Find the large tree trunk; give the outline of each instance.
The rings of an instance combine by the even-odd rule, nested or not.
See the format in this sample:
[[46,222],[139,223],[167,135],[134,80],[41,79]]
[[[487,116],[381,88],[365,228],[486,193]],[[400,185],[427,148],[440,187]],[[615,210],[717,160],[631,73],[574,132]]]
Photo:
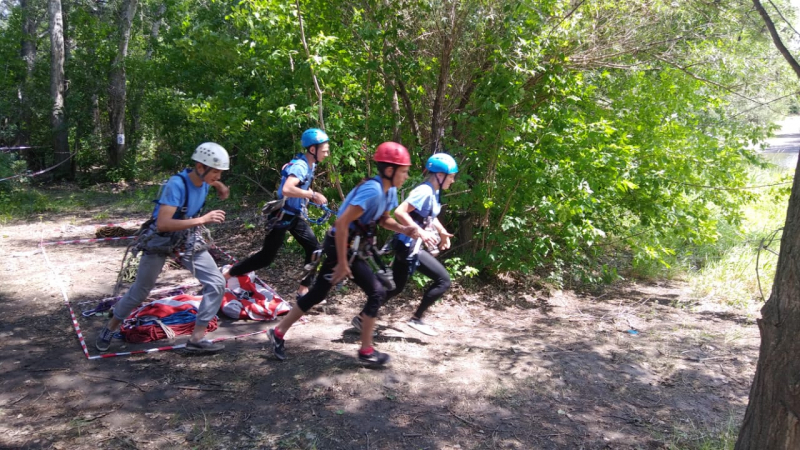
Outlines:
[[[743,424],[736,445],[736,450],[794,450],[800,448],[800,286],[800,172],[796,169],[781,242],[780,253],[772,293],[761,311],[762,317],[758,321],[761,338],[761,343],[758,363]],[[769,15],[758,0],[753,0],[754,5],[764,21],[776,46],[800,78],[800,66],[783,44]]]
[[[129,110],[131,119],[130,134],[135,138],[135,145],[141,142],[140,123],[140,119],[142,106],[149,83],[145,80],[139,80],[137,84],[138,88],[133,91],[133,95],[129,102]],[[163,22],[163,17],[166,12],[167,5],[162,2],[154,13],[150,30],[150,37],[148,47],[145,56],[145,61],[150,61],[152,57],[159,38],[160,28]]]
[[[20,0],[20,9],[23,16],[21,50],[20,56],[25,63],[26,69],[25,75],[20,83],[18,93],[20,108],[20,125],[15,144],[19,146],[30,146],[30,135],[32,127],[32,108],[30,92],[30,87],[37,50],[36,45],[36,31],[37,23],[33,6],[29,0]],[[24,149],[21,154],[27,162],[29,169],[36,170],[32,149]]]
[[796,169],[780,250],[780,254],[772,294],[761,311],[762,317],[758,321],[761,338],[761,343],[758,363],[743,424],[735,449],[740,450],[786,449],[791,450],[800,448],[800,278],[800,177],[800,173]]
[[126,82],[125,61],[127,56],[132,24],[138,4],[138,0],[124,0],[121,5],[120,14],[118,52],[112,65],[111,71],[109,93],[111,109],[110,118],[110,125],[112,136],[112,141],[109,148],[109,165],[113,167],[119,166],[125,158],[126,147],[125,126],[126,94]]
[[445,95],[450,75],[450,70],[452,55],[458,27],[456,9],[456,2],[451,2],[448,20],[451,30],[441,29],[442,40],[439,74],[436,91],[432,108],[430,152],[432,154],[442,151],[442,140],[444,136],[444,125],[443,110]]
[[51,65],[50,88],[52,101],[51,120],[51,126],[53,134],[54,162],[60,164],[54,173],[56,177],[69,177],[71,173],[71,166],[63,163],[70,157],[69,152],[68,131],[65,119],[64,100],[65,83],[64,66],[65,55],[63,29],[63,22],[61,0],[49,0],[49,24],[51,47]]

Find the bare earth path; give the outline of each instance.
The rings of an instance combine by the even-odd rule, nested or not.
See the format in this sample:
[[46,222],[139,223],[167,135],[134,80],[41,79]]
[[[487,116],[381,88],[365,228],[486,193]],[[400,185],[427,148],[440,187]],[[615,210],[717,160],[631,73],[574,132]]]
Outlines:
[[[83,244],[46,247],[57,277],[37,250],[39,240],[92,237],[95,209],[67,217],[44,217],[41,221],[5,224],[0,233],[0,448],[123,449],[207,448],[352,449],[625,449],[693,448],[702,442],[706,432],[735,427],[743,413],[757,357],[759,337],[754,317],[720,310],[691,299],[684,284],[624,284],[595,295],[542,291],[510,281],[499,287],[477,287],[467,291],[457,286],[431,311],[430,319],[442,333],[436,337],[422,335],[402,324],[418,301],[418,293],[409,292],[384,307],[377,347],[393,356],[393,364],[386,370],[367,370],[354,364],[357,337],[348,324],[364,300],[352,287],[330,299],[329,304],[287,335],[288,360],[282,363],[270,357],[263,334],[229,342],[225,352],[214,356],[189,356],[179,351],[88,361],[82,353],[58,287],[61,280],[73,305],[110,294],[124,248],[122,244]],[[298,258],[285,251],[277,266],[259,273],[283,294],[292,293]],[[261,232],[233,230],[216,236],[238,256],[254,250],[260,244]],[[224,321],[220,334],[263,330],[266,324]],[[90,345],[104,318],[80,320]],[[189,277],[187,271],[167,271],[172,280]],[[130,218],[121,214],[102,221],[113,222]]]

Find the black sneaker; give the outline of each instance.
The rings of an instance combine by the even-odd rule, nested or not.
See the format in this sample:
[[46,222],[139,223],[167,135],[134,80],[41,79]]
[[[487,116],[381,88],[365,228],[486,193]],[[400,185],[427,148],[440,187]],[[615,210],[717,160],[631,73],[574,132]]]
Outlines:
[[98,350],[102,352],[108,351],[111,345],[112,338],[114,333],[106,327],[104,326],[99,332],[96,338],[95,345]]
[[[354,316],[352,320],[351,321],[351,325],[360,333],[362,329],[362,321],[360,317],[361,316]],[[377,330],[373,330],[373,337],[377,337],[378,333],[377,334]]]
[[364,355],[360,352],[358,352],[358,361],[363,364],[369,366],[378,367],[383,366],[389,363],[390,359],[390,355],[373,350],[372,354]]
[[280,360],[286,360],[285,349],[285,339],[279,338],[275,335],[275,329],[273,328],[268,331],[268,335],[273,348],[273,352],[276,357]]
[[202,340],[196,343],[189,341],[186,344],[185,348],[187,351],[201,353],[213,353],[221,351],[225,348],[223,344],[210,341],[211,340]]

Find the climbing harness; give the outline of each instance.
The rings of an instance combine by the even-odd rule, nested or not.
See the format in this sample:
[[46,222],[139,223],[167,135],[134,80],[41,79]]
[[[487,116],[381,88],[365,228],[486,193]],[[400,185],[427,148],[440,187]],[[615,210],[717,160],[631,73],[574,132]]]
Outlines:
[[[127,247],[121,263],[120,269],[113,293],[114,297],[118,295],[124,281],[133,279],[130,269],[140,253],[146,253],[174,257],[181,266],[181,257],[186,256],[191,263],[189,269],[195,277],[193,255],[208,249],[211,238],[209,230],[202,225],[175,232],[158,232],[156,224],[157,219],[152,217],[141,225],[133,237],[133,242]],[[183,182],[185,195],[182,207],[177,210],[174,217],[181,220],[186,219],[190,193],[186,177],[179,173],[175,175]],[[166,182],[160,188],[154,203],[158,203]],[[194,217],[200,216],[205,205],[203,204]]]

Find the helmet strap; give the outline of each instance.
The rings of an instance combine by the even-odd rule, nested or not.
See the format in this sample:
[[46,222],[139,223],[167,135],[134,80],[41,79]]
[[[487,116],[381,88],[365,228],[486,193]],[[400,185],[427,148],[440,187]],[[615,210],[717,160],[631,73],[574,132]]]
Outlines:
[[444,174],[444,178],[440,179],[439,174],[440,176],[440,172],[436,172],[434,173],[433,174],[435,179],[437,183],[437,190],[443,189],[443,184],[447,177],[447,174]]
[[[381,173],[381,177],[390,181],[392,186],[394,186],[394,178],[396,174],[398,166],[392,164],[385,168]],[[390,166],[394,169],[391,177],[387,176],[386,176],[385,172]]]
[[[318,148],[318,144],[314,144],[306,148],[306,152],[311,155],[314,159],[314,163],[318,162],[317,154]],[[313,147],[313,152],[312,150]]]

